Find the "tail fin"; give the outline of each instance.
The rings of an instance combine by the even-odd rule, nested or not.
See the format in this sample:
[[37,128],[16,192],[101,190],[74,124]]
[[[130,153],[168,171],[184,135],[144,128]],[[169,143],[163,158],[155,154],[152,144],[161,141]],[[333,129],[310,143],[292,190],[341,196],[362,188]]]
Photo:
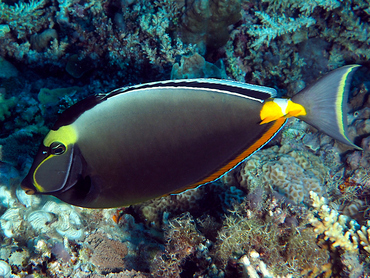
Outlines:
[[347,127],[347,103],[351,78],[355,70],[360,65],[349,65],[337,69],[329,73],[310,86],[304,89],[296,95],[292,97],[292,101],[302,105],[306,111],[306,116],[297,116],[299,118],[335,139],[345,144],[361,150],[361,148],[356,145],[348,138]]

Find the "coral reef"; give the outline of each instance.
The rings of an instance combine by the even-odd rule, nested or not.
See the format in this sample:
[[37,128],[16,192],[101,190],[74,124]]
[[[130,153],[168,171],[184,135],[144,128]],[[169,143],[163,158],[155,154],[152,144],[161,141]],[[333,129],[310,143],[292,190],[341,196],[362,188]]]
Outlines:
[[71,76],[75,78],[79,78],[83,76],[87,71],[91,69],[90,60],[86,58],[84,60],[82,57],[82,59],[76,54],[69,56],[66,66],[66,72],[68,72]]
[[160,228],[162,224],[167,222],[169,218],[181,214],[185,211],[191,212],[193,215],[198,216],[203,214],[204,210],[209,210],[209,206],[217,203],[218,208],[224,211],[232,207],[234,202],[241,202],[245,194],[239,189],[234,186],[226,186],[222,183],[215,183],[211,184],[207,184],[195,189],[188,190],[179,194],[175,194],[147,201],[139,204],[133,205],[130,208],[134,214],[140,217],[148,227],[155,227]]
[[5,90],[0,90],[0,121],[4,121],[6,117],[10,116],[10,110],[15,106],[17,101],[15,96],[7,99],[5,98],[3,93],[1,92]]
[[[266,0],[262,1],[253,1],[243,5],[242,18],[242,24],[231,33],[231,38],[228,42],[226,48],[227,60],[226,64],[228,72],[235,79],[265,85],[268,81],[279,87],[287,87],[287,91],[291,95],[303,88],[305,83],[314,80],[321,73],[339,67],[345,63],[365,61],[370,53],[364,45],[369,38],[364,33],[369,27],[366,10],[362,9],[366,5],[366,1],[352,1],[344,3],[337,1],[310,1],[304,4],[293,1],[277,1]],[[306,45],[315,45],[308,51],[313,51],[316,55],[308,55]],[[352,4],[358,8],[353,9]]]
[[175,63],[172,68],[171,75],[171,79],[177,79],[200,78],[207,78],[211,77],[216,78],[222,78],[226,79],[227,77],[224,66],[222,60],[220,60],[215,64],[210,63],[206,61],[200,54],[196,53],[190,56],[182,56],[180,63]]
[[161,225],[162,221],[166,221],[171,213],[173,214],[180,213],[191,210],[195,211],[201,209],[201,201],[205,196],[210,189],[205,186],[193,190],[189,190],[177,195],[171,195],[164,197],[155,199],[139,204],[132,206],[134,212],[138,214],[145,222],[149,226],[155,226],[159,227]]
[[17,77],[18,75],[18,71],[11,63],[7,61],[2,57],[0,55],[0,69],[1,67],[0,74],[0,78],[6,78]]
[[53,89],[43,88],[39,91],[38,98],[39,102],[43,105],[54,105],[58,103],[61,97],[70,96],[78,92],[78,91],[82,89],[74,85],[74,87],[62,88]]
[[6,236],[10,238],[15,237],[19,237],[26,224],[30,225],[37,234],[53,234],[54,237],[62,236],[72,240],[80,239],[84,237],[83,229],[80,227],[82,223],[79,216],[73,208],[64,204],[58,204],[52,201],[48,201],[40,210],[34,210],[35,205],[39,204],[39,201],[36,200],[29,203],[31,204],[28,211],[22,210],[21,207],[14,207],[7,209],[1,217],[1,228]]
[[181,32],[183,40],[186,43],[196,44],[200,53],[203,54],[206,52],[206,48],[216,49],[225,45],[229,37],[229,33],[228,26],[234,24],[240,20],[241,16],[240,12],[241,8],[240,0],[192,0],[186,2],[185,11],[182,18],[181,28]]
[[151,272],[154,277],[179,277],[182,270],[181,266],[185,263],[185,259],[190,256],[193,256],[201,244],[205,242],[205,239],[196,228],[194,221],[188,213],[175,219],[170,220],[166,230],[165,230],[167,241],[166,247],[163,253],[158,253],[154,259],[154,263]]
[[303,152],[291,151],[288,155],[277,158],[277,162],[267,163],[262,167],[263,177],[265,184],[276,186],[280,192],[288,196],[288,198],[297,203],[307,201],[309,191],[312,190],[322,194],[324,190],[322,186],[325,179],[325,170],[328,172],[323,164],[320,165],[314,165],[315,162],[319,164],[318,157],[310,156],[310,153],[306,153],[306,158]]
[[[81,59],[88,57],[93,68],[97,68],[102,59],[106,59],[121,68],[125,68],[132,63],[141,68],[143,62],[149,62],[162,69],[164,63],[174,62],[175,56],[187,53],[192,49],[183,46],[180,39],[170,37],[167,31],[174,28],[174,22],[180,18],[180,11],[176,4],[165,1],[152,3],[147,1],[135,1],[128,5],[123,2],[94,1],[87,3],[82,3],[70,1],[44,0],[41,1],[33,1],[28,4],[21,2],[15,6],[9,5],[1,2],[0,15],[1,36],[0,40],[1,46],[0,55],[13,58],[33,66],[42,66],[46,64],[51,64],[57,67],[65,68],[71,54],[77,54]],[[153,49],[154,44],[158,49]],[[117,11],[112,15],[113,10]]]
[[54,44],[57,43],[58,35],[57,36],[57,31],[54,29],[47,29],[40,34],[35,34],[30,37],[31,48],[37,50],[35,51],[39,52],[43,51],[46,48],[48,47],[50,42],[53,41]]
[[10,266],[5,262],[6,261],[0,260],[0,276],[4,278],[9,278],[11,274],[11,270]]
[[231,173],[227,175],[236,175],[237,183],[247,192],[251,192],[261,186],[267,188],[272,187],[292,201],[297,204],[303,202],[308,202],[309,198],[309,191],[313,190],[321,194],[325,193],[324,184],[329,176],[329,169],[319,158],[308,151],[300,151],[288,148],[279,148],[276,146],[266,150],[262,150],[243,163],[237,173]]
[[[319,197],[315,192],[311,191],[310,194],[312,201],[314,212],[318,214],[318,217],[311,215],[310,222],[315,228],[314,230],[317,235],[324,234],[326,240],[330,239],[334,247],[339,247],[351,253],[358,252],[360,246],[370,254],[370,243],[369,239],[370,231],[370,221],[368,221],[366,226],[361,226],[354,220],[344,215],[340,215],[336,210],[330,208],[326,205],[326,201],[324,197]],[[360,245],[358,244],[360,239]]]
[[[262,277],[269,278],[267,277],[272,277],[272,276],[266,265],[263,261],[259,259],[260,255],[255,251],[254,250],[249,253],[249,258],[246,254],[240,258],[238,262],[242,265],[243,269],[243,276],[254,278],[257,278],[261,276],[258,273],[258,272],[262,274]],[[288,278],[290,277],[294,277],[293,276],[289,274],[285,276],[283,276]]]
[[100,272],[104,273],[117,272],[117,270],[122,270],[125,268],[124,259],[128,252],[127,247],[125,244],[119,241],[108,239],[104,234],[97,232],[98,233],[91,234],[86,240],[92,250],[91,263],[98,267]]
[[[269,271],[272,272],[274,277],[278,275],[292,275],[295,277],[304,271],[310,273],[320,270],[324,270],[329,258],[327,251],[323,249],[318,248],[315,237],[311,229],[306,227],[306,221],[303,213],[300,217],[298,226],[292,226],[291,218],[295,214],[285,209],[284,211],[279,208],[278,201],[274,198],[268,197],[262,203],[263,208],[253,208],[246,202],[234,207],[233,211],[225,218],[222,229],[218,233],[215,251],[217,260],[225,266],[230,259],[240,259],[247,269],[246,254],[258,254],[263,263],[264,260],[269,263]],[[265,219],[261,217],[261,213],[268,215]]]
[[[92,1],[68,0],[0,0],[0,276],[12,277],[258,277],[367,277],[370,272],[369,258],[370,250],[370,99],[369,47],[370,13],[368,0],[333,1],[219,0],[121,0],[96,0]],[[356,73],[350,94],[348,119],[349,135],[363,150],[353,150],[322,134],[297,119],[290,119],[283,130],[262,149],[217,181],[180,194],[167,196],[126,208],[107,210],[89,210],[70,206],[50,197],[26,195],[19,185],[28,170],[39,143],[62,111],[88,95],[106,93],[115,88],[144,82],[174,78],[227,78],[276,88],[279,96],[290,97],[329,71],[351,62],[363,65]]]
[[150,277],[150,275],[132,270],[130,271],[126,270],[119,273],[112,273],[105,275],[94,274],[85,276],[81,276],[81,277],[86,278],[143,278]]

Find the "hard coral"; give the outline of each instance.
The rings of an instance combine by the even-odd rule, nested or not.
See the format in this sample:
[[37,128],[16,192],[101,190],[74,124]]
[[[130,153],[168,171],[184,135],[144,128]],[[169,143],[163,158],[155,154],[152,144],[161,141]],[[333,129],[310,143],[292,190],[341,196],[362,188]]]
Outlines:
[[125,261],[124,259],[128,252],[126,244],[119,241],[110,239],[98,231],[97,233],[91,234],[86,240],[90,247],[93,251],[91,259],[91,262],[98,268],[101,273],[105,273],[116,272],[125,269]]
[[263,179],[267,185],[274,186],[280,192],[286,195],[291,200],[297,204],[308,200],[308,194],[310,190],[314,190],[322,194],[323,190],[322,183],[310,170],[304,168],[298,163],[294,157],[289,155],[285,156],[281,156],[276,162],[269,162],[262,167],[263,175]]
[[186,191],[176,195],[171,195],[147,201],[143,203],[134,205],[132,207],[135,212],[145,221],[146,225],[159,228],[165,219],[165,215],[172,214],[181,213],[185,211],[194,210],[199,210],[202,204],[201,199],[205,197],[210,188],[203,186],[196,189]]
[[72,86],[74,87],[61,88],[51,89],[45,88],[41,88],[38,94],[38,98],[39,102],[43,105],[49,106],[57,104],[60,99],[61,98],[65,96],[70,96],[76,93],[81,90],[81,88],[77,86]]
[[122,271],[119,273],[110,273],[106,275],[97,274],[93,274],[85,276],[82,276],[82,278],[146,278],[153,277],[148,274],[142,273],[140,271],[130,270],[124,270],[126,271]]
[[222,78],[227,79],[227,77],[224,66],[221,59],[215,64],[210,63],[206,61],[200,54],[196,53],[188,56],[182,56],[180,64],[176,63],[173,66],[171,73],[171,79],[178,79],[199,78]]
[[280,203],[270,197],[265,200],[262,208],[248,210],[244,209],[249,206],[247,202],[235,205],[233,210],[227,215],[223,223],[223,227],[219,230],[216,244],[214,249],[216,262],[223,267],[232,261],[251,254],[258,254],[259,259],[258,262],[260,266],[264,262],[268,264],[273,277],[280,275],[292,275],[299,278],[302,271],[310,273],[317,269],[321,269],[328,261],[329,256],[326,250],[318,248],[316,241],[316,237],[312,234],[312,229],[306,226],[305,214],[304,210],[299,212],[302,218],[294,229],[291,225],[291,221],[286,221],[279,216],[292,212],[287,212],[281,213]]
[[31,47],[37,51],[40,52],[42,51],[49,46],[50,41],[52,41],[58,39],[58,35],[55,29],[46,29],[46,30],[39,34],[35,34],[30,37]]
[[[287,88],[290,96],[303,88],[305,83],[309,82],[328,71],[339,67],[345,63],[357,63],[368,60],[370,52],[366,45],[369,41],[369,36],[367,31],[370,27],[368,19],[367,1],[344,2],[340,1],[313,1],[301,2],[293,0],[282,1],[270,0],[258,1],[254,0],[243,3],[241,24],[231,33],[231,38],[225,47],[227,58],[225,62],[229,74],[239,81],[283,88]],[[304,55],[302,47],[307,42],[313,45],[312,50],[316,52],[322,50],[321,55]],[[320,37],[321,44],[314,43]],[[352,7],[353,3],[357,7],[355,11]]]
[[5,118],[9,116],[10,116],[10,110],[16,105],[17,101],[16,97],[13,97],[6,99],[3,93],[1,93],[1,88],[0,91],[0,121],[4,121]]
[[182,21],[181,29],[183,41],[186,43],[196,44],[201,54],[205,54],[206,48],[216,49],[225,45],[229,37],[228,27],[240,20],[241,16],[240,12],[241,8],[240,0],[192,0],[187,2],[186,6],[186,10],[183,16]]
[[147,278],[152,277],[148,274],[142,273],[140,271],[130,270],[131,271],[126,270],[118,273],[112,273],[105,275],[96,274],[92,274],[87,276],[82,276],[82,278]]
[[360,236],[361,244],[367,252],[369,247],[369,242],[366,237],[367,231],[369,227],[364,226],[360,227],[358,223],[350,218],[340,214],[335,210],[329,207],[326,203],[326,199],[323,197],[319,197],[315,192],[311,191],[310,196],[312,201],[312,205],[314,209],[314,214],[311,215],[309,219],[310,223],[314,226],[314,232],[318,235],[324,234],[325,240],[331,240],[333,247],[338,247],[351,253],[356,253],[359,251],[358,246],[359,238]]
[[[14,6],[0,2],[0,56],[11,57],[19,62],[34,66],[54,65],[53,69],[65,68],[69,56],[76,54],[80,60],[88,59],[91,68],[98,68],[103,64],[117,66],[122,69],[127,69],[131,64],[140,69],[148,62],[160,68],[169,63],[173,63],[176,56],[191,52],[191,46],[185,47],[174,31],[180,16],[180,10],[174,2],[165,0],[155,1],[92,1],[88,2],[65,0],[34,0],[27,4],[21,1]],[[116,17],[120,20],[114,20],[113,10],[118,10]]]
[[285,195],[292,201],[297,204],[309,200],[309,190],[316,190],[321,194],[325,192],[323,185],[328,177],[329,168],[325,166],[319,158],[307,151],[298,151],[287,148],[279,148],[275,146],[269,149],[263,150],[254,155],[242,164],[237,174],[240,186],[246,191],[250,192],[263,185],[265,189],[272,188]]
[[182,272],[182,268],[187,258],[191,257],[195,252],[198,245],[199,245],[206,240],[197,229],[194,221],[190,214],[188,213],[177,218],[170,220],[165,231],[166,239],[165,249],[163,253],[158,253],[153,262],[151,271],[154,277],[180,277],[180,273]]

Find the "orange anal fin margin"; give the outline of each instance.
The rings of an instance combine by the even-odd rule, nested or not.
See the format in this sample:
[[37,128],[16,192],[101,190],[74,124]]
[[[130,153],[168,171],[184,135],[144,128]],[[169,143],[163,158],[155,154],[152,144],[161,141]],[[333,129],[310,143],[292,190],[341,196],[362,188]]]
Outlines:
[[187,190],[196,188],[202,185],[216,180],[229,171],[235,167],[261,148],[262,147],[275,136],[284,125],[286,121],[286,117],[281,117],[275,121],[271,127],[254,143],[234,159],[232,160],[212,174],[200,181],[189,186],[185,188],[179,189],[166,195],[174,194],[178,194],[183,192]]

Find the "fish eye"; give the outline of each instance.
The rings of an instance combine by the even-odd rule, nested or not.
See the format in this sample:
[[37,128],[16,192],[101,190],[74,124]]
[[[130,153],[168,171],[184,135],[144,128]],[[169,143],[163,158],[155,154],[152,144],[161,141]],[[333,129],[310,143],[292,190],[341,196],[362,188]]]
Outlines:
[[50,153],[54,155],[60,155],[64,153],[66,149],[65,145],[59,142],[53,142],[50,146]]

